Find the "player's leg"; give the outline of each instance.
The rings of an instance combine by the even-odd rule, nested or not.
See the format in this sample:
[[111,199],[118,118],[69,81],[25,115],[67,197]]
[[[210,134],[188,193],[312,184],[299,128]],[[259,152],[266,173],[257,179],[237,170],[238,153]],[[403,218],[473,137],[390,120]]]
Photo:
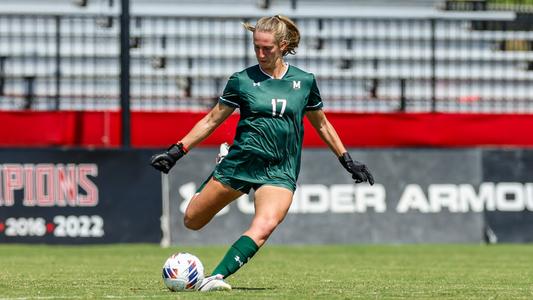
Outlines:
[[184,215],[184,223],[187,228],[194,230],[198,230],[205,226],[221,209],[243,194],[243,193],[228,186],[213,178],[211,178],[199,193],[192,198],[188,205]]
[[237,271],[241,267],[250,260],[253,256],[265,242],[278,225],[282,222],[287,213],[292,201],[293,192],[286,188],[276,186],[262,185],[255,193],[255,214],[249,229],[245,231],[241,237],[232,245],[222,260],[212,273],[214,275],[220,274],[225,278]]
[[223,279],[234,273],[241,267],[250,260],[253,256],[265,242],[278,225],[282,222],[287,213],[292,201],[293,192],[288,189],[280,187],[265,185],[256,190],[255,197],[255,213],[254,218],[250,227],[230,248],[220,263],[213,271],[211,276],[206,278],[200,287],[200,291],[212,291],[231,290],[231,286],[223,281]]
[[249,236],[260,247],[263,245],[270,235],[284,219],[291,205],[293,197],[293,192],[286,188],[277,186],[263,185],[256,191],[254,200],[255,208],[255,214],[250,227],[243,235]]
[[[222,184],[215,179],[212,184],[213,179],[212,174],[202,185],[197,193],[190,200],[185,214],[184,221],[186,227],[193,230],[197,230],[200,229],[208,223],[216,213],[222,209],[226,205],[242,194],[235,196],[233,194],[234,190],[226,185]],[[227,156],[230,147],[228,143],[222,143],[219,148],[219,152],[215,160],[217,165]],[[205,189],[208,184],[210,185],[206,192]],[[189,203],[196,202],[191,206]],[[198,197],[202,194],[200,198]],[[205,210],[209,212],[204,212]]]

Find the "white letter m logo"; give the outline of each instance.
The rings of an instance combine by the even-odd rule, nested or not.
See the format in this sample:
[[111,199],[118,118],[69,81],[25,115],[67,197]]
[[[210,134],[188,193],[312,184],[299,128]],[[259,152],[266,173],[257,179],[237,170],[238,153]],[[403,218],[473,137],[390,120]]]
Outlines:
[[300,85],[301,81],[293,81],[293,89],[300,89]]

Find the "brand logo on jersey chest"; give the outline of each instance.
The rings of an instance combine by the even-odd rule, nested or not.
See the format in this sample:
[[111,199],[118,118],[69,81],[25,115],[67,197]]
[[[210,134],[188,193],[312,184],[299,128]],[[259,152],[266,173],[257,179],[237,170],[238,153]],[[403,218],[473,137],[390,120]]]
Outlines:
[[293,81],[293,89],[300,89],[301,81]]
[[253,82],[253,86],[256,87],[256,86],[260,86],[260,82]]

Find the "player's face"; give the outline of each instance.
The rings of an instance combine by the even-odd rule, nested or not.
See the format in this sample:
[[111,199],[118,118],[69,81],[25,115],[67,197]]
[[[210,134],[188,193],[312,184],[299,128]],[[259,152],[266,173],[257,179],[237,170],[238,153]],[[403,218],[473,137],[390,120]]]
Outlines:
[[255,31],[253,35],[253,40],[255,53],[259,64],[264,70],[273,70],[276,65],[276,62],[283,57],[282,50],[279,45],[276,41],[273,33],[269,32]]

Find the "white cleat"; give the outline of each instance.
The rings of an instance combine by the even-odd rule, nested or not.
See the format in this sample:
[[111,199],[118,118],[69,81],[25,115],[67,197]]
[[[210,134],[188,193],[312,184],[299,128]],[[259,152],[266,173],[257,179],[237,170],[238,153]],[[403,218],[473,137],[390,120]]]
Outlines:
[[202,283],[198,289],[198,290],[202,292],[217,291],[229,291],[232,289],[230,285],[225,282],[224,283],[223,276],[219,274],[211,276],[210,276],[203,279]]
[[227,155],[229,151],[230,145],[227,143],[225,142],[220,145],[219,152],[216,159],[216,164],[219,164]]

